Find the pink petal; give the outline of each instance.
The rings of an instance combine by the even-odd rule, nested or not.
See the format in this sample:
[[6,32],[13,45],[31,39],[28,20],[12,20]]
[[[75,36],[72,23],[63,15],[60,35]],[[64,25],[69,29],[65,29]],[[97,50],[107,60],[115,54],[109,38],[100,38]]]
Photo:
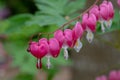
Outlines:
[[103,75],[102,77],[101,75],[101,80],[107,80],[107,77]]
[[112,19],[114,16],[114,9],[112,4],[109,0],[108,4],[109,12],[109,19]]
[[100,13],[101,17],[105,20],[109,20],[113,18],[114,16],[114,9],[112,4],[109,0],[109,2],[107,1],[103,1],[103,2],[100,6]]
[[107,80],[107,77],[103,75],[104,76],[97,77],[96,80]]
[[38,43],[36,42],[32,42],[30,45],[30,51],[32,55],[38,58]]
[[96,4],[89,12],[89,13],[93,13],[96,17],[97,21],[99,18],[99,14],[100,16],[99,12],[99,8]]
[[87,22],[87,26],[88,26],[90,30],[94,32],[96,29],[96,23],[97,21],[95,15],[91,13],[90,15],[89,13],[89,17]]
[[77,40],[77,39],[82,37],[84,31],[80,22],[77,22],[74,28],[73,29],[73,40],[74,38],[73,42],[73,46],[74,46]]
[[102,19],[107,20],[108,20],[109,16],[108,8],[106,4],[104,3],[103,2],[100,6],[100,15]]
[[117,73],[118,77],[117,75],[118,80],[120,80],[120,69]]
[[53,57],[57,57],[58,56],[60,52],[60,48],[59,43],[57,40],[58,39],[52,38],[49,40],[49,49],[50,53]]
[[82,24],[83,28],[86,29],[88,27],[93,33],[95,31],[96,27],[96,23],[97,21],[95,15],[91,13],[89,14],[87,13],[83,15]]
[[77,41],[77,39],[82,37],[83,31],[83,29],[80,22],[77,22],[74,28],[73,27],[73,31],[74,35],[73,34],[74,39],[76,39]]
[[110,72],[109,76],[109,80],[117,80],[117,71],[114,70]]
[[42,44],[38,45],[38,43],[34,42],[32,44],[31,42],[30,49],[31,54],[37,58],[41,58],[45,56],[48,52],[48,49],[45,44]]
[[48,52],[49,48],[47,42],[43,41],[43,39],[39,40],[39,43],[35,42],[32,42],[30,45],[30,50],[31,54],[37,58],[41,58],[45,56]]
[[73,45],[73,37],[72,33],[73,33],[71,29],[66,29],[64,32],[65,40],[66,44],[70,47],[74,46]]
[[54,36],[59,42],[60,47],[62,47],[62,46],[64,42],[64,38],[63,31],[61,30],[57,30],[54,34]]
[[117,0],[117,2],[120,8],[120,0]]
[[83,14],[82,19],[82,24],[83,30],[86,30],[87,22],[88,17],[88,13],[84,13],[86,14]]
[[101,80],[101,77],[96,77],[96,79],[94,80]]
[[45,56],[48,52],[49,48],[47,47],[48,45],[44,43],[42,45],[41,43],[38,49],[38,57],[41,58]]

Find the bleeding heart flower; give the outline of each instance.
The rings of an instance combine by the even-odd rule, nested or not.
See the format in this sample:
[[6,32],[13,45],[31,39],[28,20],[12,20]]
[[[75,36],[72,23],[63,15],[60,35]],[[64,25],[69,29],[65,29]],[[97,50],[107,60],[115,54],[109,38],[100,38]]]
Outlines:
[[41,60],[48,52],[48,47],[47,43],[43,43],[41,42],[39,43],[35,42],[31,42],[29,46],[29,52],[32,52],[30,53],[38,59],[37,66],[37,68],[41,68],[42,67]]
[[49,41],[45,38],[43,38],[39,40],[39,43],[47,43],[49,50],[46,56],[47,58],[47,64],[48,70],[51,66],[51,64],[50,60],[51,56],[53,57],[57,57],[59,55],[60,51],[60,47],[59,43],[56,38],[51,38]]
[[109,73],[108,77],[104,75],[102,76],[96,77],[96,80],[120,80],[120,70],[117,71],[113,70]]
[[100,14],[99,7],[96,5],[94,6],[93,7],[89,12],[91,15],[91,13],[95,15],[97,20],[99,20],[100,16]]
[[109,80],[120,80],[120,71],[116,71],[114,70],[110,72],[109,76]]
[[120,8],[120,0],[117,0],[117,2]]
[[59,41],[60,47],[62,47],[64,50],[64,56],[67,61],[68,57],[68,53],[67,49],[68,47],[72,47],[73,45],[73,41],[72,30],[68,29],[67,29],[63,32],[62,30],[58,30],[54,33],[54,37]]
[[103,75],[104,76],[97,77],[96,80],[107,80],[107,77]]
[[64,42],[64,38],[65,38],[62,30],[57,30],[54,34],[54,36],[59,42],[60,47],[62,47],[62,46]]
[[80,22],[77,22],[73,29],[73,37],[74,41],[73,39],[74,43],[73,41],[74,49],[77,51],[75,52],[79,52],[82,47],[82,42],[80,40],[83,34],[83,32],[84,32]]
[[49,49],[50,53],[53,57],[57,57],[59,55],[60,49],[59,43],[56,38],[51,38],[49,41]]
[[85,13],[82,18],[82,25],[83,29],[87,31],[87,36],[86,37],[89,43],[91,43],[94,37],[93,32],[95,32],[96,28],[96,22],[97,24],[96,16],[92,13],[87,14],[89,13]]
[[109,1],[105,1],[107,0],[103,1],[103,2],[100,6],[100,18],[101,28],[104,33],[105,31],[105,30],[104,23],[108,29],[109,28],[110,28],[112,24],[112,20],[114,16],[114,9],[112,3]]

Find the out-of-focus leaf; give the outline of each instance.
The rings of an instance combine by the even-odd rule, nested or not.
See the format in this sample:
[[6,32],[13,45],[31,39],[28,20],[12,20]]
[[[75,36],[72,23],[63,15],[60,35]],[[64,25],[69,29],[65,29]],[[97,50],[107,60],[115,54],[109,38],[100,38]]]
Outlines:
[[16,76],[13,80],[33,80],[34,76],[30,74],[26,73],[20,73],[20,74]]
[[0,21],[0,34],[4,34],[9,27],[9,23],[10,24],[8,20],[4,21]]
[[64,8],[68,1],[69,0],[60,1],[62,0],[36,0],[38,9],[39,9],[43,12],[46,13],[57,14],[55,13],[60,14],[64,14]]
[[75,12],[83,8],[85,4],[86,0],[74,0],[76,1],[72,1],[67,4],[67,7],[64,7],[64,12],[66,15],[70,15],[74,13],[75,14],[77,13]]
[[35,64],[36,66],[36,60],[32,55],[27,52],[27,41],[26,43],[22,41],[18,41],[18,42],[5,43],[5,46],[7,50],[9,53],[9,55],[10,53],[13,59],[13,66],[18,66],[19,67],[21,72],[26,72],[30,74],[32,74],[36,73],[36,69],[37,71]]
[[68,21],[65,19],[67,15],[70,19],[72,18],[79,15],[79,14],[76,13],[76,11],[81,10],[79,9],[83,8],[84,4],[85,4],[85,0],[81,0],[83,1],[79,0],[72,1],[66,0],[63,1],[59,0],[35,0],[37,6],[40,11],[38,12],[37,13],[36,17],[31,21],[34,21],[29,23],[35,24],[38,23],[36,24],[40,24],[40,26],[55,24],[56,25],[59,27],[60,26],[66,22]]
[[4,33],[8,34],[18,30],[22,27],[23,27],[24,24],[25,26],[26,21],[30,20],[32,16],[31,14],[19,14],[21,15],[17,15],[8,19],[4,21],[0,22],[0,26],[1,30],[0,28],[0,33]]
[[27,23],[30,25],[37,24],[41,26],[50,25],[57,24],[57,26],[60,26],[65,22],[67,21],[61,16],[57,16],[47,15],[39,15],[41,16],[37,16],[33,17],[31,21]]

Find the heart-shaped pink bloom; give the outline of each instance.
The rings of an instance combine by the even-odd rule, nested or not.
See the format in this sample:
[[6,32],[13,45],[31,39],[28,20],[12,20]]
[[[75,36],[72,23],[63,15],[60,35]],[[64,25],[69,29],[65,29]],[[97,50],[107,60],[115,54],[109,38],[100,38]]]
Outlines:
[[61,47],[60,49],[60,47],[59,43],[56,38],[52,38],[49,40],[45,39],[47,38],[43,38],[39,40],[39,43],[42,44],[46,44],[48,48],[48,51],[46,55],[47,59],[47,64],[48,70],[51,66],[51,64],[50,60],[51,56],[53,57],[57,57],[59,55]]
[[53,57],[57,57],[58,56],[60,52],[60,48],[58,40],[55,38],[51,38],[49,41],[49,49],[50,53]]
[[97,77],[96,80],[107,80],[107,77],[103,75],[104,76]]
[[100,6],[100,17],[105,20],[107,20],[109,15],[108,10],[108,8],[106,4],[104,3],[103,2]]
[[109,19],[113,19],[114,15],[114,9],[112,4],[109,0],[108,4],[109,12]]
[[73,41],[72,30],[68,29],[67,29],[63,32],[62,30],[57,30],[54,34],[54,36],[59,42],[61,48],[63,45],[68,45],[66,46],[72,47]]
[[117,0],[117,2],[120,8],[120,0]]
[[92,13],[87,14],[89,13],[85,13],[84,15],[83,13],[82,21],[82,25],[83,29],[87,31],[86,39],[87,39],[89,43],[91,43],[94,37],[93,32],[95,32],[96,28],[96,25],[97,21],[96,16]]
[[67,29],[64,31],[65,41],[64,39],[65,43],[66,44],[70,47],[74,46],[73,45],[73,33],[71,29]]
[[47,45],[48,49],[48,54],[54,57],[57,57],[59,55],[60,49],[59,43],[56,38],[51,38],[49,41],[45,38],[43,38],[39,40],[39,43],[43,43]]
[[114,11],[112,3],[109,1],[110,2],[104,1],[103,2],[100,6],[100,14],[101,18],[105,20],[109,20],[113,18],[114,16]]
[[54,36],[59,42],[60,47],[62,47],[62,46],[64,42],[64,38],[65,38],[62,30],[57,30],[54,34]]
[[40,43],[35,42],[31,42],[29,46],[29,50],[27,51],[32,52],[30,53],[38,59],[37,64],[36,63],[37,68],[42,68],[42,64],[41,59],[46,55],[47,55],[49,48],[47,44],[44,39],[40,41],[38,42]]
[[40,59],[45,56],[48,52],[48,47],[46,43],[39,43],[39,44],[36,42],[31,42],[30,47],[29,46],[31,54],[37,58],[41,58]]
[[74,27],[73,30],[73,36],[74,40],[78,40],[77,39],[82,37],[84,31],[83,30],[82,26],[80,22],[77,22]]
[[110,72],[109,76],[109,80],[120,80],[120,71],[116,71],[114,70]]
[[62,47],[64,50],[64,56],[67,61],[68,57],[68,53],[67,48],[69,47],[73,47],[73,31],[71,29],[67,29],[63,32],[62,30],[57,30],[54,34],[54,38],[55,38],[59,41],[60,47]]
[[80,22],[77,22],[74,27],[73,30],[73,45],[76,52],[79,52],[82,47],[82,42],[80,40],[82,36],[84,31]]
[[100,16],[99,7],[97,5],[93,6],[93,7],[89,12],[89,13],[93,13],[96,17],[96,18],[98,21]]
[[95,32],[96,28],[96,21],[97,23],[96,17],[93,13],[87,14],[89,13],[85,13],[82,18],[82,25],[84,30],[86,30],[88,28],[93,32]]

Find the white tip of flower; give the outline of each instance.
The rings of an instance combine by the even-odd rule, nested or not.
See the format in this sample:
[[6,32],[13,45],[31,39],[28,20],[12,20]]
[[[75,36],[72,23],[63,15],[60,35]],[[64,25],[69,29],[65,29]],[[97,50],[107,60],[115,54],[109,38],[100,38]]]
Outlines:
[[82,46],[83,46],[81,41],[79,40],[81,39],[77,39],[77,43],[76,41],[74,48],[76,52],[79,52],[81,50]]
[[110,29],[112,24],[112,20],[108,20],[110,21],[105,21],[105,26],[109,29]]
[[94,36],[94,35],[91,30],[87,30],[87,33],[86,38],[90,44],[93,40]]
[[51,68],[51,64],[50,59],[51,56],[47,56],[47,68],[50,69]]
[[41,67],[40,63],[40,59],[38,59],[37,62],[38,65],[37,65],[39,69]]
[[100,21],[101,25],[101,29],[103,33],[105,32],[104,21]]
[[68,60],[68,56],[69,58],[67,47],[62,48],[64,49],[64,57],[67,61]]

